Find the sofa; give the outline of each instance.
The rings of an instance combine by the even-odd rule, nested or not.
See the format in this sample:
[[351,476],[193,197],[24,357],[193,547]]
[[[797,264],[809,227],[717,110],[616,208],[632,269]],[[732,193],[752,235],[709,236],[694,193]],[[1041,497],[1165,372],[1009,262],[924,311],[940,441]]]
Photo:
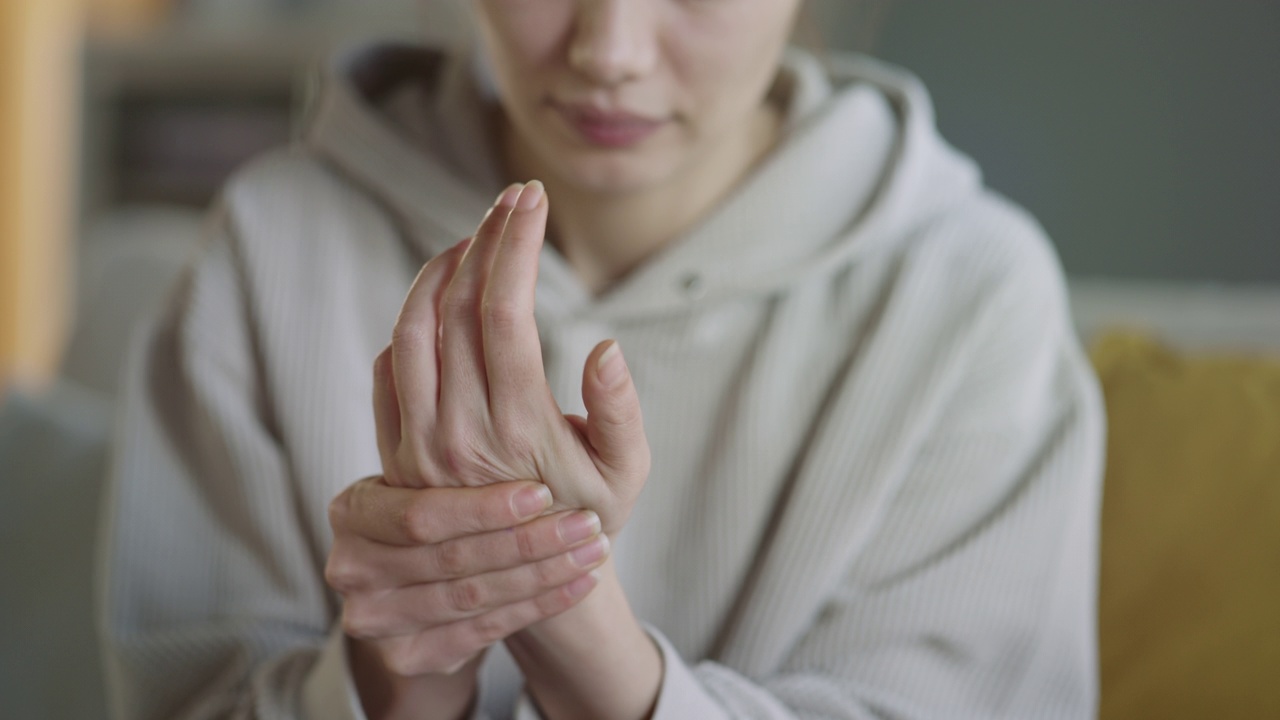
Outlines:
[[1100,716],[1106,720],[1156,718],[1280,718],[1280,291],[1142,283],[1075,283],[1072,287],[1073,311],[1105,393],[1109,426],[1102,522],[1099,623],[1102,694]]

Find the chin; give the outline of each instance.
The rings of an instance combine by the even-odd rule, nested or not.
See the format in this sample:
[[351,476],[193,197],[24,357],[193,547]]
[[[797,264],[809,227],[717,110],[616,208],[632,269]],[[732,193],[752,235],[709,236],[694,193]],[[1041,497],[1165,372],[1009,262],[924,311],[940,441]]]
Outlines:
[[577,149],[560,153],[547,158],[548,165],[561,181],[582,191],[605,195],[616,195],[640,192],[660,186],[677,174],[677,163],[660,151],[644,151],[614,152]]

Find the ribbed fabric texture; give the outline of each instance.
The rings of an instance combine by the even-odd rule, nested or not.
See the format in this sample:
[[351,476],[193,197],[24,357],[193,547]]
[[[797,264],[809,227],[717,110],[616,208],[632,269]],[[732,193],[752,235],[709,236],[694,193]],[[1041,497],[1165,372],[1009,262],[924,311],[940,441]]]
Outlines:
[[[579,391],[584,357],[604,337],[618,338],[642,397],[654,471],[614,554],[632,605],[666,651],[666,676],[656,718],[1091,718],[1097,695],[1094,625],[1097,519],[1103,435],[1100,395],[1071,330],[1060,268],[1043,233],[1025,214],[982,188],[973,165],[937,138],[926,94],[909,75],[866,59],[841,59],[830,77],[813,58],[793,53],[780,79],[791,86],[786,142],[707,222],[602,297],[592,299],[551,249],[543,255],[538,314],[549,384],[566,412],[583,412]],[[366,79],[380,67],[406,76],[407,96],[369,99],[337,69],[304,146],[265,158],[237,177],[210,218],[207,248],[137,348],[127,381],[113,468],[104,595],[110,677],[118,714],[127,718],[359,716],[341,661],[337,598],[323,585],[322,569],[330,541],[325,506],[347,484],[379,471],[370,404],[372,359],[384,344],[418,264],[471,231],[500,185],[481,133],[486,101],[457,60],[396,47],[349,59]],[[483,672],[481,713],[510,717],[520,682],[500,652]]]

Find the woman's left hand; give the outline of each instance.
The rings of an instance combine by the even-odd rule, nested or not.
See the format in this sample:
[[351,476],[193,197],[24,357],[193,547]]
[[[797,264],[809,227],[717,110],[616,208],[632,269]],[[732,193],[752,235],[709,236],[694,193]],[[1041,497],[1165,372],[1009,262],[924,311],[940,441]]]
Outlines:
[[414,282],[396,323],[390,348],[390,387],[375,389],[379,444],[388,483],[404,486],[476,486],[505,481],[538,480],[551,488],[554,509],[592,509],[600,516],[604,532],[615,535],[624,525],[649,473],[650,457],[636,391],[616,341],[603,341],[588,355],[581,386],[588,418],[562,414],[546,381],[534,312],[535,285],[548,216],[548,200],[541,184],[537,182],[507,188],[484,219],[453,276],[427,266]]

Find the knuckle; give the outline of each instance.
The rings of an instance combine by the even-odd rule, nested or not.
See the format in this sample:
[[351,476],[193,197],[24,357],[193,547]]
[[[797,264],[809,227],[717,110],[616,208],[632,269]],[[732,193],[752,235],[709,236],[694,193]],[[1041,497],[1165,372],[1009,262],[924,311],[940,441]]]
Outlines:
[[506,299],[486,299],[481,306],[482,319],[488,328],[500,331],[508,330],[516,327],[524,320],[525,314],[522,307],[516,302]]
[[539,559],[538,544],[533,532],[527,525],[518,527],[513,530],[514,537],[518,558],[524,562],[531,562]]
[[324,570],[324,577],[327,584],[340,594],[345,595],[360,589],[364,585],[361,570],[346,558],[345,554],[335,548],[329,557]]
[[405,504],[399,516],[400,529],[404,537],[412,543],[421,545],[432,544],[434,540],[432,510],[429,504],[421,499]]
[[350,509],[350,498],[352,490],[349,488],[340,493],[331,500],[328,506],[328,518],[331,528],[336,531],[341,528],[345,528]]
[[457,578],[465,575],[468,570],[468,558],[464,547],[456,541],[440,544],[436,550],[436,562],[438,570],[442,576],[449,578]]
[[559,570],[563,559],[559,558],[560,562],[553,560],[542,561],[534,564],[531,567],[533,575],[539,587],[544,588],[554,587],[562,583]]
[[505,639],[511,632],[506,623],[496,614],[491,613],[477,617],[473,622],[473,631],[479,644],[487,646]]
[[542,619],[548,618],[564,612],[573,606],[573,600],[564,588],[560,588],[554,591],[544,594],[534,600],[535,605]]
[[462,477],[471,469],[473,462],[470,450],[456,442],[446,443],[440,452],[440,460],[447,473],[452,477]]
[[370,609],[367,604],[358,600],[350,600],[344,606],[342,617],[342,628],[344,633],[349,636],[358,639],[366,640],[376,638],[377,624]]
[[472,481],[485,478],[488,470],[493,464],[486,460],[488,442],[477,432],[456,431],[444,431],[443,436],[437,439],[438,444],[432,453],[434,463],[447,478],[455,484],[472,485]]
[[461,476],[475,467],[478,455],[476,433],[457,420],[440,424],[430,438],[430,457],[439,465],[441,470],[456,478]]
[[[397,321],[392,331],[391,347],[397,352],[404,352],[413,353],[429,347],[428,342],[434,345],[434,334],[420,324],[410,322],[402,318]],[[390,372],[391,353],[387,353],[385,371]],[[378,368],[378,361],[375,360],[375,373]]]
[[484,592],[476,581],[469,579],[452,581],[447,588],[447,601],[451,609],[459,613],[465,614],[474,612],[483,606],[484,598]]
[[344,492],[345,498],[343,498],[344,505],[341,509],[342,516],[347,523],[354,524],[376,504],[377,484],[386,482],[385,478],[367,478],[348,487]]

